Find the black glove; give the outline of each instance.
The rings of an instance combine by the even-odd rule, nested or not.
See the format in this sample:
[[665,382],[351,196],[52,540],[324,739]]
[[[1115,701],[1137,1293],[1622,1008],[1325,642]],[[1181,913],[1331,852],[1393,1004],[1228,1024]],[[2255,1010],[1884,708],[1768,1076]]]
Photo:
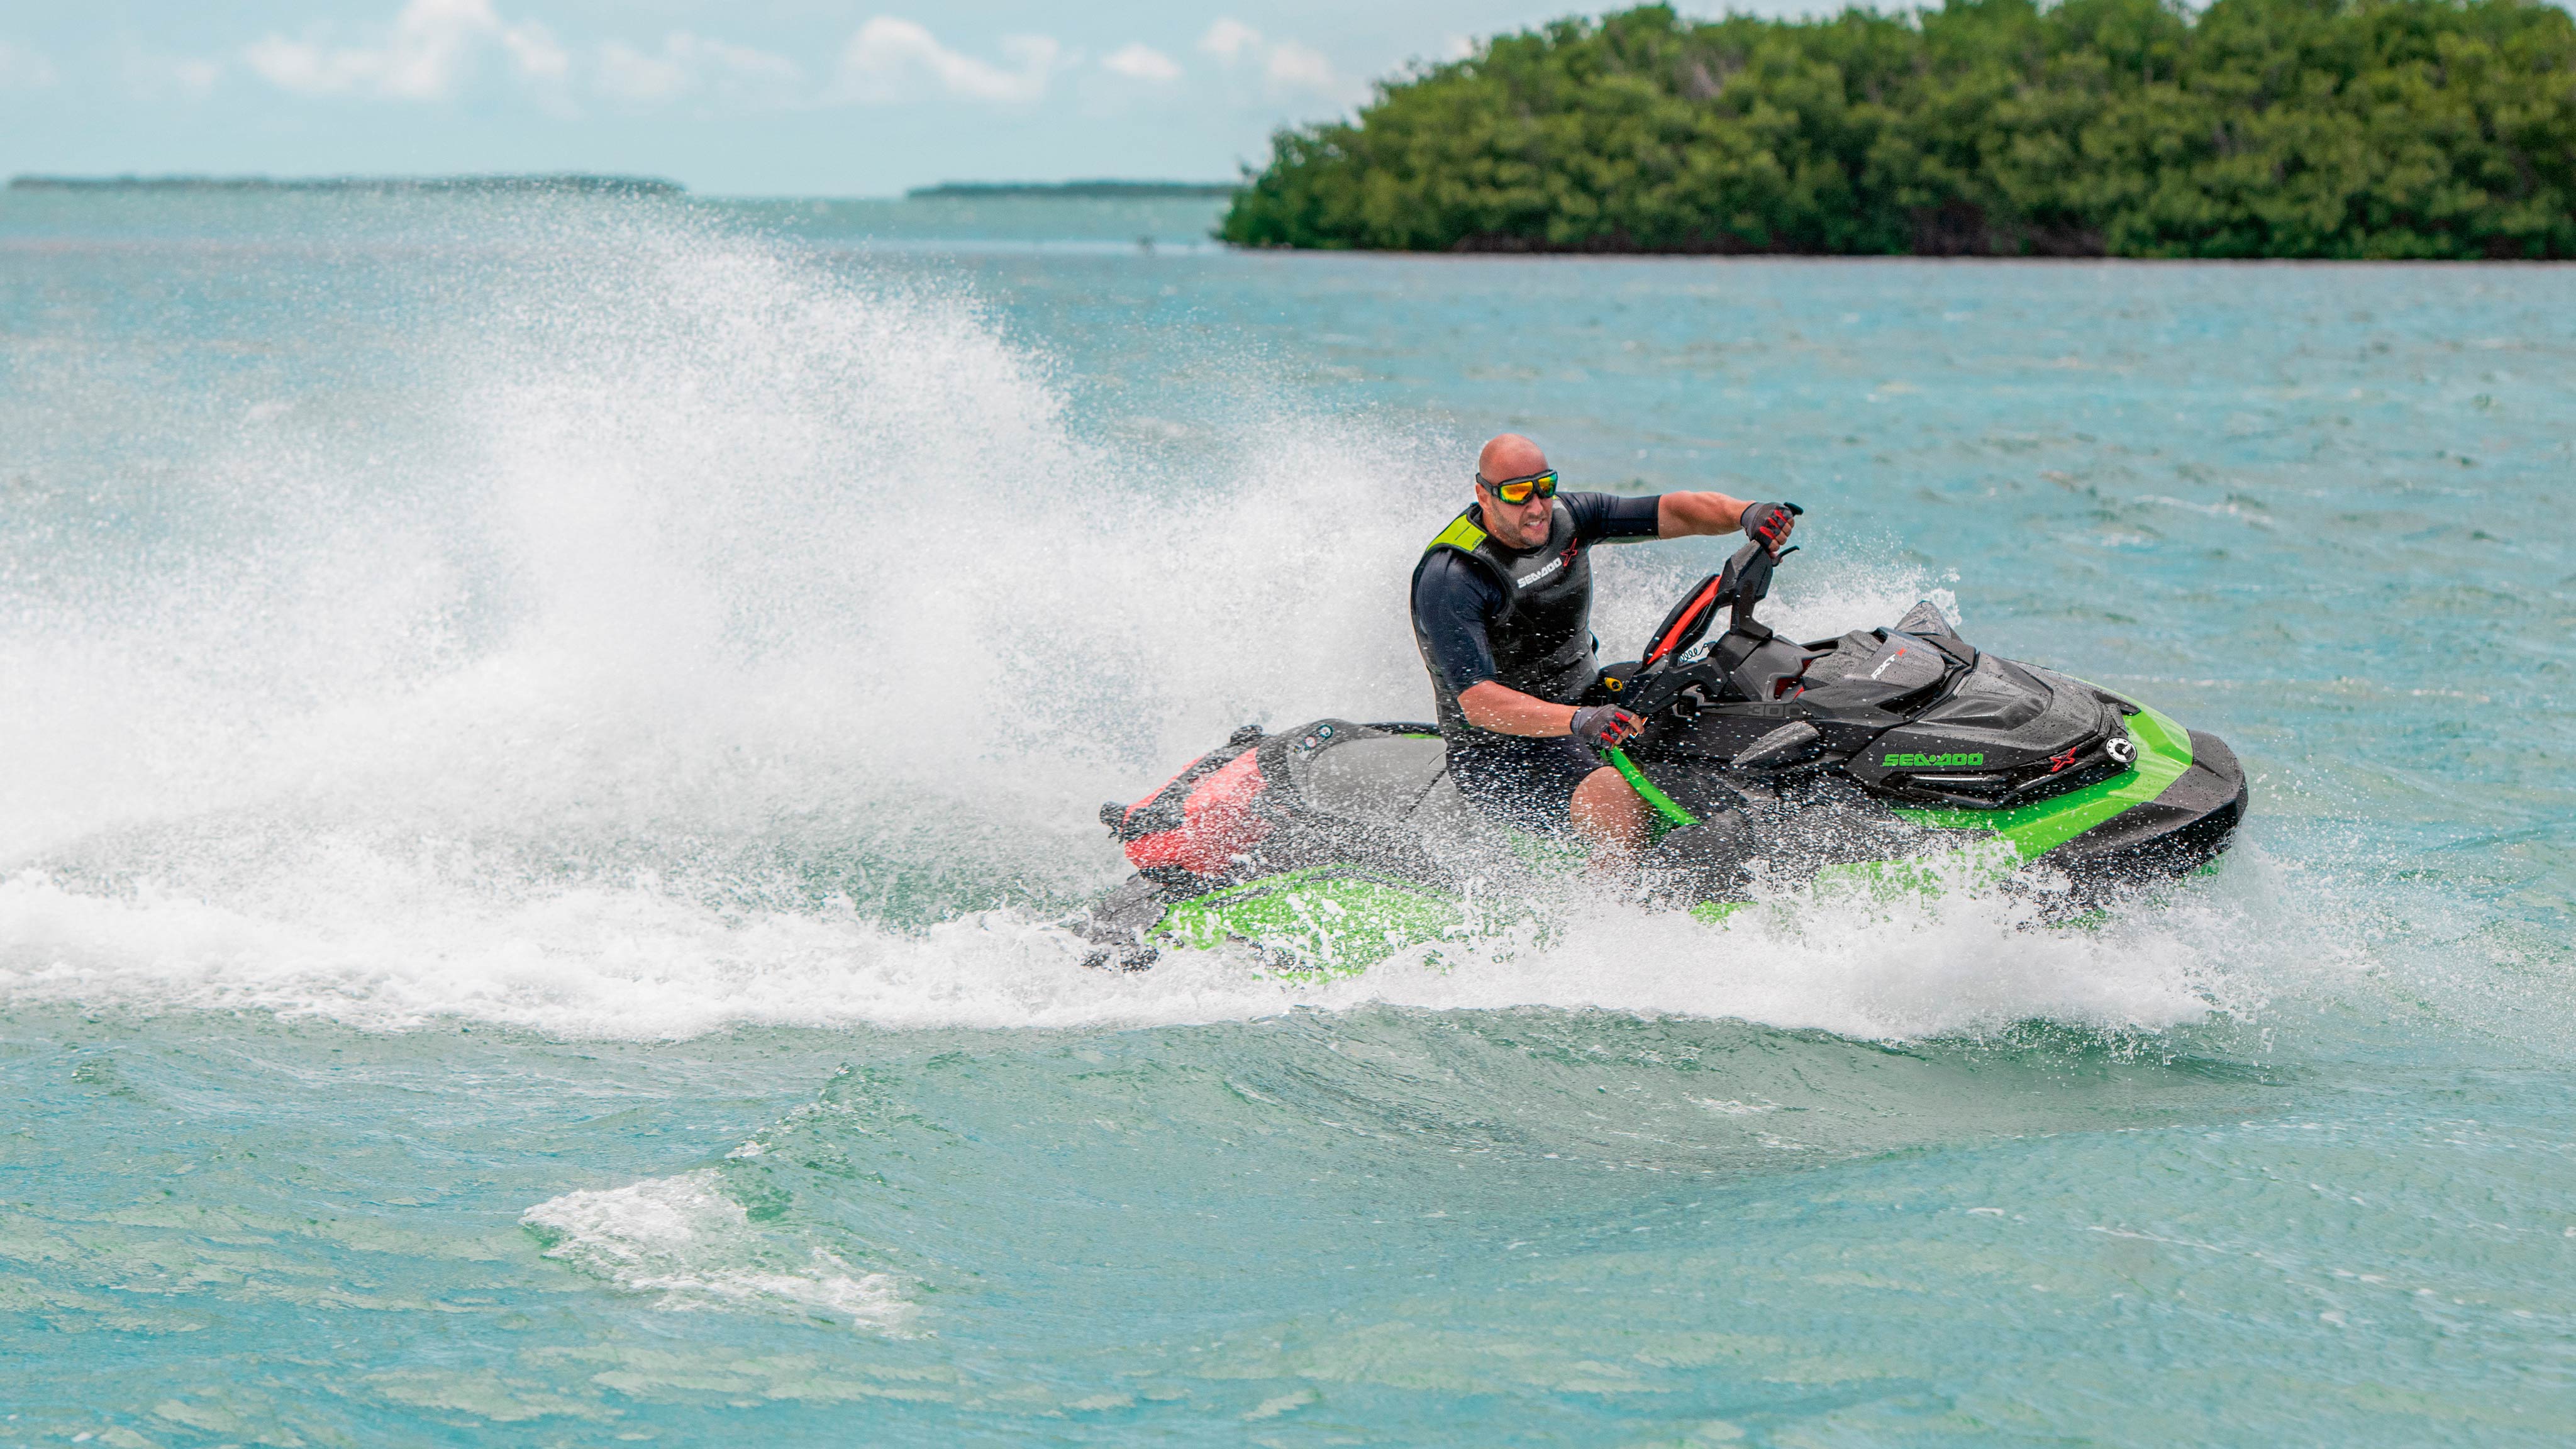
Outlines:
[[1747,505],[1740,518],[1741,529],[1749,537],[1761,543],[1776,559],[1794,527],[1795,518],[1804,511],[1794,503],[1757,503]]
[[1570,737],[1595,748],[1616,748],[1631,739],[1643,729],[1645,722],[1641,717],[1612,705],[1597,705],[1576,710],[1570,722]]

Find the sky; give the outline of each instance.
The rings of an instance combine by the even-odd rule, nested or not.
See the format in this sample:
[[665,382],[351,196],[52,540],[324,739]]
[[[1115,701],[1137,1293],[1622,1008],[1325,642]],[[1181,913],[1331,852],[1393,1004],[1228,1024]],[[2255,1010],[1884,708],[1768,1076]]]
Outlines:
[[[1082,6],[1013,0],[861,0],[144,0],[0,0],[0,174],[394,175],[573,171],[660,176],[715,195],[879,196],[946,180],[1053,180],[1102,177],[1225,180],[1265,156],[1274,128],[1344,114],[1409,62],[1462,55],[1476,39],[1585,9],[1584,0],[1100,0]],[[1774,15],[1831,7],[1816,0],[1739,0],[1733,8]]]

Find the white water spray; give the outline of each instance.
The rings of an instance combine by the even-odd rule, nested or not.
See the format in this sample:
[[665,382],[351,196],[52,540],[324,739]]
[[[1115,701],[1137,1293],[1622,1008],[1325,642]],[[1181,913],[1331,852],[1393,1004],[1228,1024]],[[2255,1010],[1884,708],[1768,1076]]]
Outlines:
[[[2029,932],[1996,902],[1928,906],[1904,919],[1829,911],[1721,932],[1607,912],[1572,921],[1555,944],[1299,987],[1223,953],[1124,979],[1089,971],[1050,920],[1124,871],[1092,818],[1248,720],[1421,716],[1427,695],[1404,622],[1403,585],[1421,538],[1448,509],[1458,443],[1276,408],[1196,451],[1128,458],[1074,418],[1043,357],[1011,343],[972,298],[840,275],[776,247],[673,220],[556,228],[540,250],[460,264],[471,290],[408,333],[408,401],[382,418],[343,417],[327,395],[264,399],[212,431],[175,412],[137,422],[184,434],[197,459],[165,500],[193,545],[162,561],[137,544],[114,578],[31,600],[0,627],[10,771],[0,801],[0,992],[22,998],[257,1008],[395,1026],[453,1014],[575,1034],[680,1036],[735,1022],[1038,1025],[1225,1019],[1307,1004],[1550,1005],[1717,1014],[1882,1037],[1978,1029],[2037,1014],[2111,1027],[2188,1021],[2222,996],[2182,927],[2082,940]],[[1917,595],[1900,580],[1854,575],[1789,590],[1775,612],[1817,633],[1891,618]],[[1604,638],[1640,638],[1687,565],[1636,553],[1605,566]]]

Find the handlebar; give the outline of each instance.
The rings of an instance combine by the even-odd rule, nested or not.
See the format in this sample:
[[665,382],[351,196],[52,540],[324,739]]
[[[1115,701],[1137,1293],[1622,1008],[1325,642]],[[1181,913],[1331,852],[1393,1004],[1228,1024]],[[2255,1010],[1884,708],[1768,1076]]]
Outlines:
[[[1795,544],[1774,554],[1757,540],[1745,543],[1729,560],[1720,574],[1709,576],[1687,593],[1650,636],[1638,679],[1667,668],[1706,634],[1716,614],[1715,605],[1732,603],[1728,630],[1767,638],[1770,632],[1753,618],[1755,609],[1767,593],[1779,560],[1798,549]],[[1782,504],[1796,515],[1804,512],[1793,503]]]

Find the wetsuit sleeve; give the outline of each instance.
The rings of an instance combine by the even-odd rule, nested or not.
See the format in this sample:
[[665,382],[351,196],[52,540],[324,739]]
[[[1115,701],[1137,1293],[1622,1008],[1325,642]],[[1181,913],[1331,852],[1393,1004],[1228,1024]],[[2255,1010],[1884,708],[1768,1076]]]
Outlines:
[[1586,544],[1658,537],[1660,495],[1636,496],[1589,492],[1562,494],[1574,522],[1579,542]]
[[1424,564],[1414,585],[1411,609],[1432,666],[1453,694],[1497,677],[1488,626],[1504,602],[1493,583],[1456,554],[1443,549]]

